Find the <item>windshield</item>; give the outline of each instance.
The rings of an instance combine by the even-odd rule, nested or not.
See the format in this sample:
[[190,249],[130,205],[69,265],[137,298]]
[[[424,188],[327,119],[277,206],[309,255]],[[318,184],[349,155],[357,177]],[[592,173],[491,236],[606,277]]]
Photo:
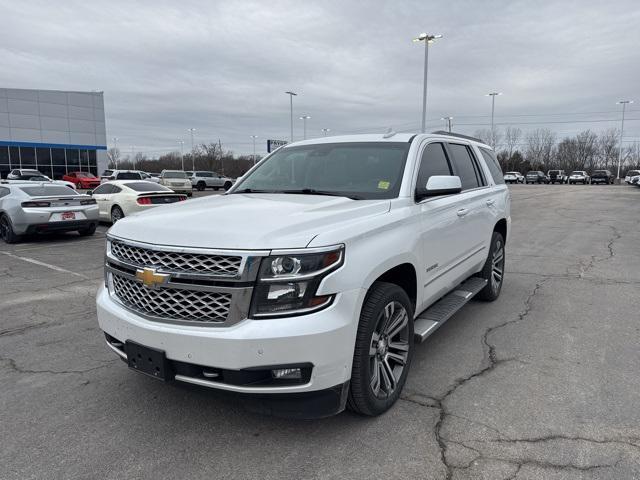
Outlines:
[[390,199],[398,196],[406,159],[410,144],[403,142],[384,143],[380,142],[360,143],[349,143],[318,144],[284,148],[276,152],[243,179],[234,193],[251,192],[319,194],[328,194],[361,199]]
[[105,176],[111,176],[113,174],[113,170],[105,170],[102,175]]
[[28,195],[33,197],[40,196],[49,196],[72,195],[79,195],[76,191],[68,187],[61,185],[43,185],[41,186],[36,186],[20,187],[20,191],[21,190]]
[[156,183],[141,181],[143,182],[138,182],[126,183],[125,186],[135,191],[140,192],[154,192],[167,191],[172,192],[172,190],[164,186],[160,185]]
[[187,178],[186,173],[182,171],[167,171],[162,174],[166,178]]
[[583,172],[581,171],[573,171],[571,175],[575,175],[579,176],[583,175]]
[[76,176],[80,178],[97,178],[92,173],[84,172],[77,172]]
[[627,176],[636,176],[640,175],[640,171],[636,170],[632,170],[627,173]]
[[519,173],[517,172],[506,172],[505,176],[506,175],[516,175]]
[[600,170],[596,170],[595,172],[594,170],[594,175],[606,175],[607,173],[606,171]]
[[527,175],[536,176],[538,175],[538,172],[536,171],[529,171],[527,174]]

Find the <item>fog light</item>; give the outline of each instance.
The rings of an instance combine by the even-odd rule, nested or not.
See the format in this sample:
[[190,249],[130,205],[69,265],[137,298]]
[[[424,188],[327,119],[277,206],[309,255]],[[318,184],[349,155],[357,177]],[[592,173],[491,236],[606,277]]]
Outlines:
[[272,377],[275,379],[298,379],[298,380],[302,378],[302,373],[300,368],[287,368],[283,369],[276,369],[272,370]]

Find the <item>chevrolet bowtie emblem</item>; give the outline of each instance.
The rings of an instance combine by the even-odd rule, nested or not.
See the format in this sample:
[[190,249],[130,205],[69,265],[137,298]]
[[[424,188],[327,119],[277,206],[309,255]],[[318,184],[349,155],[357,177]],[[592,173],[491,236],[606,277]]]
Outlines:
[[168,281],[169,275],[167,274],[161,274],[156,272],[156,269],[152,268],[145,268],[141,270],[140,269],[136,270],[136,278],[141,282],[148,288],[154,288],[160,285],[164,284]]

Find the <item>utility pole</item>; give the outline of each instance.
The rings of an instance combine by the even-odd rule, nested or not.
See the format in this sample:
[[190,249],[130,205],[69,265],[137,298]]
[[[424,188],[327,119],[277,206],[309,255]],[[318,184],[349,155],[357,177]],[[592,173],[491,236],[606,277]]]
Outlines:
[[256,162],[256,151],[255,142],[258,137],[257,135],[251,135],[251,136],[253,143],[253,163],[255,166]]
[[442,117],[441,120],[444,120],[448,125],[448,132],[451,133],[452,131],[452,123],[453,117],[449,116],[450,117]]
[[424,133],[426,132],[426,117],[427,95],[428,62],[428,58],[429,44],[433,43],[437,39],[442,38],[442,35],[439,34],[435,35],[430,35],[426,33],[421,33],[419,36],[413,39],[414,42],[419,42],[424,41],[425,45],[424,64],[423,89],[422,121],[421,124],[421,132]]
[[191,150],[192,166],[192,170],[195,171],[195,163],[194,144],[194,133],[196,129],[194,128],[190,128],[188,129],[191,135]]
[[293,142],[293,96],[297,96],[297,94],[291,91],[284,92],[290,96],[290,142]]
[[487,94],[486,95],[486,96],[490,96],[492,99],[491,123],[491,139],[492,147],[495,148],[495,138],[494,123],[495,101],[495,97],[503,94],[500,92],[492,92]]
[[184,171],[184,155],[183,151],[184,145],[184,141],[180,140],[176,141],[180,144],[181,148],[181,161],[182,171]]
[[624,127],[626,105],[633,103],[633,100],[622,100],[616,103],[622,104],[622,119],[620,136],[619,143],[618,162],[617,175],[617,179],[619,183],[620,178],[620,174],[622,155],[622,147]]
[[114,147],[114,159],[115,169],[119,168],[118,167],[118,149],[117,145],[118,139],[117,137],[113,137]]

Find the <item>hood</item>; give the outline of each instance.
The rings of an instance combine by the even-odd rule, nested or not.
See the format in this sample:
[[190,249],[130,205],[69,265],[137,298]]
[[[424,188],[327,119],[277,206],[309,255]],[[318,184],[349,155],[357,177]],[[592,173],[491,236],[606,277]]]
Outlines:
[[254,249],[299,248],[306,247],[316,235],[367,217],[388,213],[390,206],[390,200],[353,200],[343,197],[288,194],[232,194],[230,195],[212,196],[164,206],[127,217],[119,221],[110,229],[109,233],[122,238],[155,244],[224,249]]

